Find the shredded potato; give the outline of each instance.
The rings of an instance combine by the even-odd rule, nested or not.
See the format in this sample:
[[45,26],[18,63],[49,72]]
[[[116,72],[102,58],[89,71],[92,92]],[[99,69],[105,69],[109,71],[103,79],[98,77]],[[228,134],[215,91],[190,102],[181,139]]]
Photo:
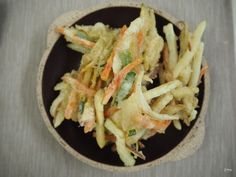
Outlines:
[[104,93],[103,90],[99,90],[95,95],[94,99],[94,103],[96,112],[96,123],[97,121],[96,130],[96,139],[98,144],[100,148],[102,148],[104,147],[106,142],[105,141],[105,137],[104,120],[104,110],[102,102],[103,97]]
[[176,81],[171,81],[167,83],[161,85],[157,87],[152,89],[145,92],[144,95],[147,100],[150,100],[151,99],[159,96],[169,92],[177,87],[182,85],[182,83],[178,80],[174,80]]
[[168,67],[171,71],[174,68],[178,60],[177,47],[176,41],[176,37],[174,32],[173,25],[171,24],[167,24],[169,25],[166,25],[163,29],[164,32],[166,37],[169,50]]
[[166,94],[162,96],[155,100],[151,106],[153,108],[151,109],[158,113],[161,112],[162,109],[165,108],[168,103],[173,99],[173,95],[169,94]]
[[130,153],[126,146],[125,141],[124,133],[110,120],[108,118],[105,123],[105,127],[113,134],[116,136],[116,148],[121,159],[127,167],[128,166],[133,166],[135,162],[134,158],[133,157]]
[[55,31],[64,36],[68,46],[70,49],[83,54],[81,60],[79,68],[63,75],[60,82],[53,89],[59,92],[58,96],[53,101],[50,108],[50,113],[53,118],[53,124],[56,129],[64,121],[71,120],[78,123],[83,128],[84,133],[93,132],[93,137],[95,137],[98,145],[101,149],[110,144],[114,144],[112,151],[117,152],[121,160],[125,166],[134,166],[137,158],[145,160],[145,153],[141,152],[144,147],[142,140],[146,140],[151,137],[157,134],[165,134],[172,123],[178,131],[185,129],[185,125],[189,126],[193,120],[197,118],[198,96],[199,91],[198,84],[207,71],[208,66],[201,67],[203,55],[204,45],[201,39],[206,26],[206,21],[201,22],[193,33],[189,31],[188,25],[184,22],[178,37],[175,33],[177,27],[173,24],[169,23],[160,30],[157,31],[154,10],[142,5],[140,15],[128,25],[126,24],[119,28],[113,28],[100,22],[93,25],[77,25],[70,27],[56,27]]
[[206,25],[206,22],[204,21],[200,23],[197,28],[193,34],[193,36],[191,42],[191,49],[188,49],[179,60],[175,67],[173,71],[173,77],[176,78],[177,78],[182,70],[192,61],[193,57],[195,54],[198,48],[201,41],[201,38],[205,29]]
[[186,96],[193,96],[193,95],[198,93],[199,91],[200,90],[196,87],[180,87],[176,89],[172,91],[171,90],[172,95],[178,100],[179,100],[185,97]]
[[[188,85],[189,82],[191,77],[192,71],[191,66],[189,65],[185,67],[180,73],[178,79],[182,82],[184,86]],[[196,84],[195,86],[197,86]]]
[[200,43],[199,47],[193,59],[192,65],[193,71],[191,75],[190,81],[189,82],[189,86],[191,86],[195,87],[199,84],[198,83],[200,72],[201,65],[203,52],[204,48],[204,44],[202,43]]

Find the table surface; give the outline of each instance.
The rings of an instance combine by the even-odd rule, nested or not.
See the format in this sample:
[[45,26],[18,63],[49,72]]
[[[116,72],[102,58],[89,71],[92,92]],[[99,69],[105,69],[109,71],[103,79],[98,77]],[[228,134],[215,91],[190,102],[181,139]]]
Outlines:
[[229,0],[212,0],[204,1],[186,0],[165,1],[157,0],[141,1],[155,8],[159,8],[166,11],[180,19],[187,21],[191,27],[196,27],[194,26],[203,19],[208,21],[207,29],[204,36],[205,48],[204,54],[208,61],[211,80],[211,92],[208,111],[206,118],[206,133],[203,145],[195,154],[183,160],[176,162],[171,162],[139,172],[125,173],[121,174],[108,172],[91,167],[74,158],[61,147],[51,135],[44,124],[38,109],[35,90],[36,90],[36,80],[37,68],[46,45],[46,38],[48,26],[56,17],[65,12],[75,9],[82,9],[91,7],[97,4],[111,1],[99,0],[69,0],[71,1],[59,0],[55,1],[51,0],[0,0],[0,79],[1,83],[0,100],[0,177],[21,177],[35,176],[39,177],[70,176],[92,177],[125,176],[133,177],[150,176],[175,177],[190,176],[195,177],[200,176],[231,177],[236,176],[236,95],[232,93],[236,88],[236,77],[234,51],[234,39],[233,20],[235,25],[236,18],[233,18],[233,13],[232,5],[236,3]]

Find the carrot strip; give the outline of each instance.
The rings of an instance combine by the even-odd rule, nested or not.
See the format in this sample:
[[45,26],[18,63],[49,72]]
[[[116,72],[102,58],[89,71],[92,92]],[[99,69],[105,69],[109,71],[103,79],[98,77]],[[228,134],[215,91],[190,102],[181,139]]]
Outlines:
[[68,98],[68,102],[66,107],[64,115],[66,119],[70,119],[75,111],[76,111],[77,100],[76,97],[76,91],[74,90],[72,90]]
[[87,87],[87,86],[81,83],[77,80],[67,75],[65,75],[62,77],[62,81],[63,80],[71,85],[76,91],[81,92],[87,95],[88,96],[94,96],[95,92],[96,91],[92,89]]
[[106,81],[108,79],[112,66],[113,61],[115,54],[115,52],[117,48],[120,44],[120,40],[121,41],[123,37],[125,32],[127,29],[126,25],[124,25],[120,30],[120,31],[117,41],[116,46],[114,47],[112,52],[109,58],[108,59],[103,71],[102,71],[101,75],[101,79],[104,81]]
[[113,50],[109,58],[108,59],[104,69],[101,74],[101,79],[104,81],[106,81],[108,78],[112,67],[113,59],[115,55],[115,54],[114,50]]
[[126,30],[127,30],[127,26],[125,25],[123,26],[122,27],[120,31],[120,35],[119,33],[121,39],[123,37]]
[[139,74],[141,72],[141,68],[139,67],[135,67],[134,70],[136,74]]
[[98,79],[95,89],[97,90],[101,89],[102,85],[102,80],[100,79]]
[[[91,48],[96,44],[93,42],[89,41],[85,39],[79,38],[79,37],[74,35],[73,37],[72,35],[72,42],[76,44],[85,46],[89,48]],[[62,27],[58,27],[54,30],[57,32],[61,34],[65,35],[65,29]]]
[[135,60],[127,65],[117,74],[116,74],[114,78],[105,91],[104,99],[103,100],[103,104],[107,104],[109,100],[115,92],[118,87],[119,89],[119,87],[121,83],[121,82],[131,70],[143,62],[142,61],[141,59],[135,59]]
[[84,133],[87,133],[92,131],[95,126],[96,122],[95,124],[95,120],[89,120],[91,121],[86,121],[84,125]]
[[145,145],[140,141],[138,141],[139,148],[141,149],[145,148]]
[[64,35],[64,28],[62,27],[56,27],[55,30],[55,32],[59,33]]
[[153,130],[159,133],[164,133],[167,128],[171,123],[171,120],[156,120],[152,119],[149,115],[138,115],[135,120],[136,120],[136,122],[140,127],[148,129]]
[[144,37],[142,31],[139,31],[137,34],[137,40],[138,48],[140,49],[142,45]]
[[202,78],[206,73],[208,69],[208,65],[207,65],[203,67],[200,72],[199,80],[200,82]]
[[111,134],[112,135],[106,134],[105,137],[106,141],[111,142],[115,142],[116,141],[116,137],[115,136]]
[[135,84],[133,84],[129,95],[130,95],[136,91],[136,87]]
[[107,118],[111,116],[120,109],[114,106],[111,107],[110,107],[104,112],[104,116]]
[[155,120],[151,119],[151,122],[155,125],[154,130],[155,130],[159,133],[164,133],[165,131],[171,123],[171,120]]

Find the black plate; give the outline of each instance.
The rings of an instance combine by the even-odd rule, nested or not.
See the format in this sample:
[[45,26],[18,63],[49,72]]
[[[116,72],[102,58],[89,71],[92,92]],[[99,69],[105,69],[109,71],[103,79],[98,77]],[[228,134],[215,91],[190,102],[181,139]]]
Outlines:
[[[43,74],[42,90],[44,106],[51,123],[52,123],[52,118],[49,112],[50,106],[51,104],[58,94],[58,92],[53,91],[54,86],[60,81],[60,77],[65,73],[78,68],[80,63],[81,54],[73,51],[66,47],[66,41],[61,36],[55,44],[47,60]],[[65,120],[56,130],[59,134],[71,147],[81,154],[88,158],[101,163],[118,166],[123,166],[123,164],[116,153],[111,151],[111,146],[108,146],[101,150],[98,146],[95,139],[91,134],[84,134],[82,128],[78,128],[78,124],[71,121]],[[184,125],[181,131],[176,130],[172,125],[167,129],[165,134],[158,134],[144,142],[145,146],[143,152],[146,156],[146,160],[139,159],[136,161],[136,165],[146,163],[162,157],[178,145],[188,133],[194,124],[196,120],[191,123],[191,126],[188,127]],[[139,16],[140,10],[139,8],[129,7],[111,7],[99,10],[89,14],[77,21],[75,24],[84,25],[92,25],[98,22],[103,22],[104,24],[108,24],[112,27],[122,27],[124,24],[129,25],[129,23]],[[169,22],[161,16],[156,14],[157,29],[160,35],[164,37],[162,30],[164,25],[165,25]],[[199,101],[199,106],[201,107],[204,94],[204,83],[202,82],[200,86]],[[174,31],[175,29],[176,34],[180,34],[178,29],[175,25]],[[156,86],[159,82],[155,82]]]

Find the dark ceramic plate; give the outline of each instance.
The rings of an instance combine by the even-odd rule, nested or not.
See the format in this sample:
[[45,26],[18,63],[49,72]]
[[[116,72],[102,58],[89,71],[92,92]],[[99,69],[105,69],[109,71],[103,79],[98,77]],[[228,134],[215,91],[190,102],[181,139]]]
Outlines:
[[[111,146],[107,146],[101,150],[98,146],[95,139],[91,134],[84,134],[83,129],[78,127],[80,124],[65,120],[58,128],[54,129],[52,125],[52,118],[49,112],[50,106],[53,101],[59,93],[53,90],[54,86],[60,81],[60,77],[65,73],[78,68],[80,64],[81,54],[73,51],[66,47],[67,43],[63,37],[59,37],[59,38],[54,45],[50,46],[43,58],[39,68],[38,89],[39,106],[45,121],[49,129],[61,144],[64,147],[75,156],[84,161],[94,166],[105,168],[117,169],[123,166],[123,164],[119,158],[118,154],[111,151]],[[172,125],[168,128],[165,134],[158,134],[143,142],[146,145],[143,151],[147,160],[137,159],[136,166],[150,166],[154,162],[158,162],[158,159],[163,158],[168,153],[177,147],[185,138],[189,133],[192,128],[199,119],[199,114],[198,118],[193,121],[189,127],[184,125],[181,131],[176,130]],[[90,11],[79,19],[73,24],[86,25],[92,25],[98,22],[103,22],[104,24],[108,24],[112,27],[122,27],[124,24],[129,25],[130,22],[139,16],[140,8],[127,6],[121,6],[113,7],[110,6]],[[180,31],[177,25],[176,20],[164,12],[160,11],[156,11],[156,24],[159,34],[164,37],[162,30],[164,25],[168,24],[171,21],[174,25],[174,29],[177,35]],[[204,92],[206,85],[203,79],[200,88],[200,92],[198,96],[199,100],[199,107],[198,111],[200,114],[204,98]],[[154,86],[159,82],[156,80]],[[131,167],[122,167],[126,169]]]

